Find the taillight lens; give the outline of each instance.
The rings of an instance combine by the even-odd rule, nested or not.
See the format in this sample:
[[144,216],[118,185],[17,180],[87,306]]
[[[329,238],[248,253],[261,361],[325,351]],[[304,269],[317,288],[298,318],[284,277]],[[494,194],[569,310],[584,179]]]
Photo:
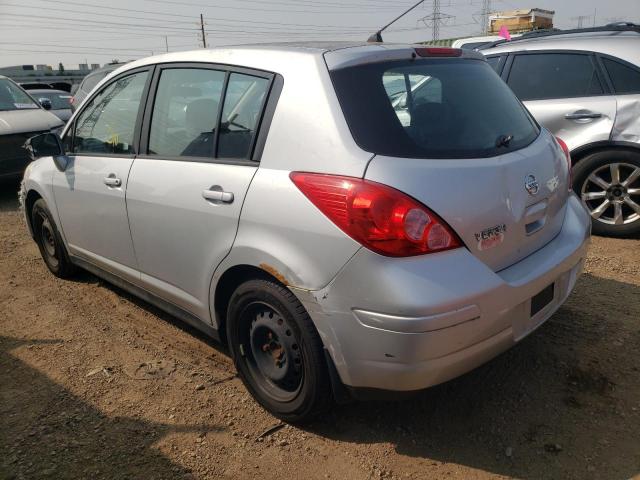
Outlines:
[[567,161],[568,173],[568,190],[571,191],[572,189],[572,164],[570,152],[568,147],[566,143],[559,137],[555,137],[557,142],[563,151],[565,155]]
[[388,186],[359,178],[299,172],[292,172],[289,177],[301,191],[315,206],[348,235],[369,249],[386,256],[400,257],[426,254],[460,247],[462,242],[446,223],[422,204],[405,194]]

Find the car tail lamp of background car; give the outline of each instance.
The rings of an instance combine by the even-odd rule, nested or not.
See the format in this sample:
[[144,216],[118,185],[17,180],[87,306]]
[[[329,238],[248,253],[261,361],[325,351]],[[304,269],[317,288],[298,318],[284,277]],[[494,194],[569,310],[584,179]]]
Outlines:
[[568,171],[568,188],[570,192],[572,189],[572,163],[571,159],[570,152],[566,143],[559,137],[555,137],[556,141],[563,151],[567,161]]
[[382,255],[395,257],[412,256],[442,251],[460,247],[462,243],[458,237],[445,222],[423,205],[407,195],[386,185],[357,178],[340,176],[299,172],[293,172],[289,175],[293,182],[316,207],[348,235],[369,249]]

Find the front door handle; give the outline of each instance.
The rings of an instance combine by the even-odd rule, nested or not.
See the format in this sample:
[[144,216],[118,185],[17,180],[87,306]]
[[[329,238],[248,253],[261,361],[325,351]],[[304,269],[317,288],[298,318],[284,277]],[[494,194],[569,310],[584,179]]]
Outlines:
[[212,189],[204,190],[202,193],[203,198],[207,200],[215,202],[228,203],[232,203],[234,199],[234,194],[231,192],[224,191],[219,187],[212,187]]
[[599,118],[603,117],[602,113],[585,110],[579,110],[574,112],[565,114],[565,119],[572,120],[587,120]]
[[105,185],[114,188],[120,187],[122,185],[122,181],[121,179],[116,177],[117,176],[113,173],[103,179]]

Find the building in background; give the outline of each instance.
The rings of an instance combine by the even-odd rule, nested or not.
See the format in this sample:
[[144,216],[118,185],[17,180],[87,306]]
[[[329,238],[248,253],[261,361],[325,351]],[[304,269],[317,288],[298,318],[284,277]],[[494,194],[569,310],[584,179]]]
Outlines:
[[489,34],[498,34],[502,26],[506,27],[510,33],[523,33],[540,29],[549,29],[553,28],[553,19],[555,12],[553,11],[535,8],[529,9],[520,9],[504,11],[492,13],[489,17]]

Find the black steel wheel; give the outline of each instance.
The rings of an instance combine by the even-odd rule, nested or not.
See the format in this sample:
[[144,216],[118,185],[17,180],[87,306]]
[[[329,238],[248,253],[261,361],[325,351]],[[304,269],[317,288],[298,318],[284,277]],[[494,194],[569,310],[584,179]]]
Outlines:
[[57,230],[51,214],[44,200],[40,199],[34,203],[31,216],[32,226],[35,240],[39,248],[42,257],[49,270],[55,275],[61,278],[68,278],[75,272],[75,268],[70,260],[63,242]]
[[227,318],[227,334],[230,348],[239,375],[250,392],[261,405],[277,417],[290,422],[300,422],[308,419],[326,408],[331,398],[331,390],[321,340],[308,314],[294,295],[284,286],[266,279],[257,279],[245,282],[238,287],[230,299]]

